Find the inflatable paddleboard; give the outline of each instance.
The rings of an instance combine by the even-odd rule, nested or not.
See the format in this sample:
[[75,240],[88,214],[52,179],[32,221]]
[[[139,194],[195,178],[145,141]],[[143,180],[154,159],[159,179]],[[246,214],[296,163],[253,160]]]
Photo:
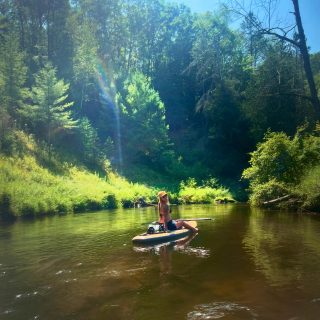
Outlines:
[[[154,243],[167,242],[184,237],[192,233],[192,231],[188,229],[182,228],[184,229],[172,230],[174,231],[163,232],[151,234],[145,233],[134,237],[132,240],[134,243],[145,244],[150,244]],[[195,221],[188,221],[188,224],[195,228],[197,227],[197,222]]]

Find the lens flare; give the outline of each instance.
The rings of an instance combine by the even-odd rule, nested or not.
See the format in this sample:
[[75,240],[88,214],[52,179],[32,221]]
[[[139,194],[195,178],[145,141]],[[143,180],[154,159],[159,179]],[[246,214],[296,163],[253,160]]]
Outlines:
[[101,100],[105,105],[111,109],[113,113],[115,118],[116,129],[115,135],[116,141],[115,141],[117,148],[117,163],[121,173],[123,164],[122,149],[121,137],[120,116],[120,111],[118,106],[115,100],[116,92],[116,87],[111,75],[111,73],[108,74],[106,66],[102,62],[98,63],[96,68],[97,78],[100,90],[100,96]]

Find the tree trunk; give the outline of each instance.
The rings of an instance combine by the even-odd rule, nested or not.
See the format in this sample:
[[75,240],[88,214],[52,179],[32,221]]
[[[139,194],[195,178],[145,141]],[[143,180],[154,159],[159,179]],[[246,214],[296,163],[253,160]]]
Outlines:
[[299,6],[298,0],[292,0],[294,7],[294,12],[296,20],[298,30],[299,42],[299,46],[302,57],[304,63],[304,67],[310,91],[311,98],[318,120],[320,117],[320,103],[316,87],[314,80],[313,73],[311,68],[310,59],[307,46],[306,41],[304,30],[302,24]]

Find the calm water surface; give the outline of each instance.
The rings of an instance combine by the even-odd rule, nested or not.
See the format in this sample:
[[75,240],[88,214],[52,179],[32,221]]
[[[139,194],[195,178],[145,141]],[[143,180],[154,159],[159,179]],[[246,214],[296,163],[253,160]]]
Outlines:
[[174,217],[213,217],[213,221],[199,222],[199,234],[187,241],[162,246],[148,247],[134,247],[131,242],[132,236],[145,231],[145,223],[155,219],[156,213],[154,208],[121,210],[55,217],[0,226],[0,319],[116,319],[186,319],[190,320],[207,319],[320,319],[320,218],[259,210],[240,205],[203,206],[173,207]]

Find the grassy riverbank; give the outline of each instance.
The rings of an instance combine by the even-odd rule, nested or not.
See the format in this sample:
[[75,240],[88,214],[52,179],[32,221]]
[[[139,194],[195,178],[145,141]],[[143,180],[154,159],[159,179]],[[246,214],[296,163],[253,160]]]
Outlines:
[[[152,178],[148,180],[148,184],[132,182],[118,174],[109,167],[105,170],[104,174],[89,171],[86,167],[62,161],[56,154],[48,159],[46,153],[32,138],[27,136],[22,132],[16,132],[16,140],[17,144],[14,152],[10,155],[0,155],[0,216],[5,219],[21,216],[28,217],[61,213],[77,212],[124,207],[132,207],[142,197],[146,203],[156,203],[159,186],[151,185]],[[232,196],[228,190],[222,187],[198,186],[193,179],[188,182],[181,184],[180,189],[172,190],[170,196],[172,203],[213,203],[217,200],[224,199],[232,200]],[[162,184],[161,188],[171,189]]]
[[2,212],[6,211],[6,215],[23,216],[32,216],[44,214],[53,214],[63,212],[79,212],[89,210],[94,210],[115,208],[120,206],[127,207],[132,206],[135,201],[142,197],[147,201],[154,200],[155,190],[144,185],[131,183],[111,171],[105,179],[83,168],[65,165],[64,174],[54,174],[47,169],[39,165],[33,156],[25,156],[22,158],[10,157],[0,158],[0,176],[2,195],[1,194]]

